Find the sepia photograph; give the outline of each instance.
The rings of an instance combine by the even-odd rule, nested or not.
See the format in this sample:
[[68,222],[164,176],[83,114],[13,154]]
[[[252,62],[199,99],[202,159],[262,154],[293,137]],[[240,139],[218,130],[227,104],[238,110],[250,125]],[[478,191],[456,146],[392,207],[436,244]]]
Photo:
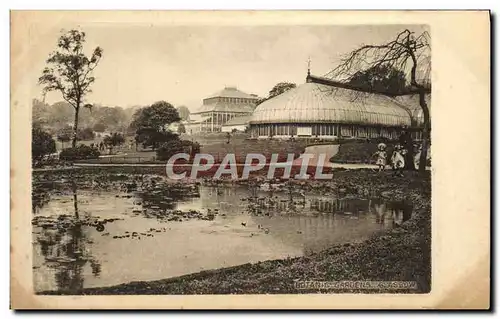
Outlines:
[[97,18],[73,23],[48,23],[42,31],[28,15],[50,18],[50,13],[18,12],[12,13],[30,36],[26,62],[23,84],[24,132],[31,144],[29,173],[31,212],[23,211],[27,247],[23,254],[29,254],[28,294],[35,296],[192,295],[385,295],[430,295],[436,287],[434,266],[435,214],[445,213],[435,209],[434,175],[443,167],[435,166],[434,108],[444,108],[436,97],[433,29],[430,23],[401,19],[382,23],[359,20],[355,23],[289,23],[285,24],[253,23],[161,23],[113,22]]

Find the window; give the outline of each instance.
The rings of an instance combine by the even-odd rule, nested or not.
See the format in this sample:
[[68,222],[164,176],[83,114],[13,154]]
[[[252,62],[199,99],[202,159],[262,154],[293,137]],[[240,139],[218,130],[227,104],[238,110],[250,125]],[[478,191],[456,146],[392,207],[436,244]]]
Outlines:
[[372,138],[376,137],[376,135],[375,128],[373,127],[368,127],[367,129],[367,133],[368,137]]
[[341,135],[344,136],[349,137],[353,136],[353,133],[352,126],[341,125]]
[[297,135],[302,136],[311,136],[312,134],[312,127],[297,127]]
[[315,136],[319,135],[319,125],[317,124],[313,124],[311,132],[313,136]]
[[381,136],[384,137],[389,138],[390,136],[389,132],[387,128],[382,128],[381,131]]
[[358,135],[356,136],[361,137],[365,138],[368,137],[367,130],[367,128],[363,127],[359,127],[358,130]]

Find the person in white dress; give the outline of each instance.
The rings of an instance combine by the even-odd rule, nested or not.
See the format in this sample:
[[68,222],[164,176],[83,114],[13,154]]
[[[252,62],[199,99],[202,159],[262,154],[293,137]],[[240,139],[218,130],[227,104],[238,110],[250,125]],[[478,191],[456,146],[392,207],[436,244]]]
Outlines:
[[391,160],[393,171],[394,169],[394,174],[399,176],[403,176],[403,172],[402,172],[405,166],[405,162],[404,155],[406,154],[406,150],[402,148],[402,146],[398,144],[397,144],[392,154]]
[[387,164],[387,159],[386,144],[382,143],[381,143],[376,147],[378,147],[378,151],[373,154],[373,157],[377,157],[376,164],[378,166],[379,172],[383,170],[385,170],[385,168]]

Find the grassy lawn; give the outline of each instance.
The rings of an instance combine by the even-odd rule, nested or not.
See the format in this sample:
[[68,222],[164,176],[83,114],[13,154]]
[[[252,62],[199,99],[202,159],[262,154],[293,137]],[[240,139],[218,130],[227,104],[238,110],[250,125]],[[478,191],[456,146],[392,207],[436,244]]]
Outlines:
[[[332,157],[331,161],[337,163],[367,163],[374,162],[375,158],[372,157],[374,153],[378,150],[377,147],[378,143],[374,142],[365,142],[361,143],[350,143],[340,144],[338,153]],[[390,158],[394,148],[394,144],[386,143],[387,147],[386,151]]]
[[[104,137],[96,137],[92,140],[83,140],[77,141],[77,145],[85,145],[89,146],[92,144],[98,144],[104,140]],[[71,141],[62,143],[61,142],[57,140],[57,136],[53,136],[53,137],[56,142],[56,151],[60,151],[65,148],[70,148],[71,146]],[[128,149],[128,146],[131,141],[134,141],[134,137],[129,136],[125,136],[125,143],[118,149]]]
[[[227,133],[204,133],[206,134],[183,135],[180,137],[183,139],[195,141],[203,145],[222,143],[227,143]],[[230,133],[230,141],[241,142],[250,137],[250,134],[240,133]]]
[[[263,154],[269,161],[274,153],[279,154],[278,159],[284,161],[289,153],[295,154],[296,158],[300,154],[304,152],[306,142],[302,140],[291,141],[271,140],[249,140],[242,138],[234,138],[232,137],[228,145],[227,139],[222,140],[214,138],[210,143],[201,145],[201,153],[210,154],[214,157],[216,162],[220,162],[228,153],[235,153],[237,162],[244,163],[248,153],[254,153]],[[162,163],[166,162],[156,160],[156,152],[151,150],[137,151],[125,148],[117,149],[120,153],[110,156],[105,152],[101,154],[106,156],[96,159],[77,161],[82,163],[109,164],[156,163]],[[183,136],[182,139],[188,139],[188,136]]]
[[225,142],[222,142],[211,144],[201,146],[201,153],[210,154],[214,156],[216,162],[220,162],[226,154],[231,153],[235,154],[238,163],[244,163],[248,153],[255,153],[264,155],[268,161],[271,159],[272,154],[278,154],[278,159],[282,161],[286,160],[288,154],[295,154],[296,157],[304,152],[306,144],[305,141],[298,140],[294,141],[282,140],[231,140],[229,144]]

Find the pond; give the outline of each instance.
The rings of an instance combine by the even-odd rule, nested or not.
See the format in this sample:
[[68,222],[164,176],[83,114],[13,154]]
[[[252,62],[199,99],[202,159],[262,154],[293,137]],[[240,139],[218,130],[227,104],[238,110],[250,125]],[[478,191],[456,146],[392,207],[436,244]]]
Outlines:
[[193,185],[180,190],[158,184],[148,189],[135,186],[94,190],[86,185],[73,184],[70,189],[59,190],[51,184],[34,187],[33,200],[33,263],[34,285],[36,291],[57,290],[72,293],[88,287],[101,287],[134,281],[157,280],[207,270],[253,262],[305,255],[322,250],[336,244],[363,240],[375,233],[392,227],[404,218],[397,205],[378,199],[341,199],[325,196],[280,192],[237,186],[232,187]]

